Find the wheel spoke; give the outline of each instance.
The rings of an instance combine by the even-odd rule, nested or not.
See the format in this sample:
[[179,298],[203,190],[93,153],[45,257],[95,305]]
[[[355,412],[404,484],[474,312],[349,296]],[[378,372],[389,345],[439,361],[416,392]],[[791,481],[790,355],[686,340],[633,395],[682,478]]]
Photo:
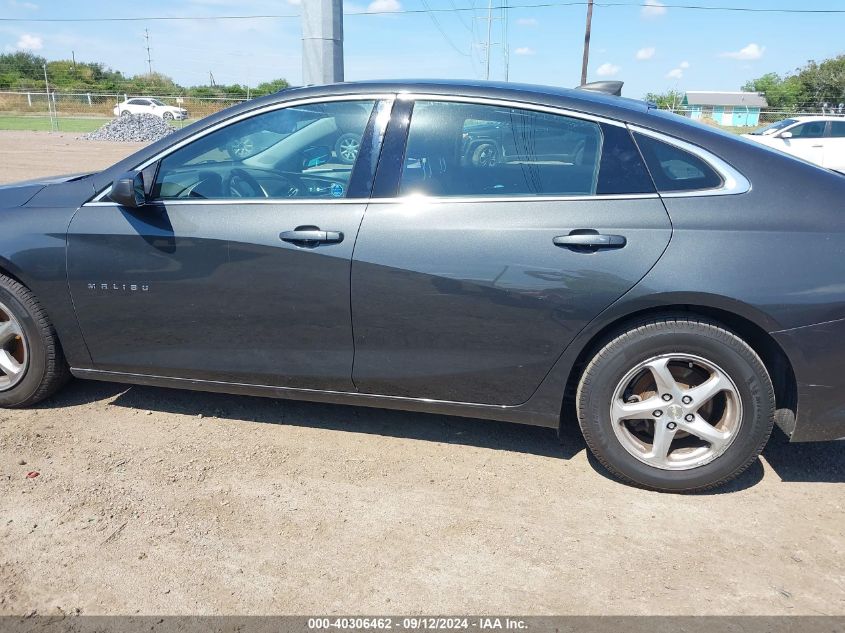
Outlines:
[[704,405],[720,392],[727,390],[733,390],[730,384],[719,372],[714,372],[710,378],[700,385],[684,392],[684,396],[692,397],[692,403],[696,409]]
[[714,451],[718,451],[728,443],[731,438],[731,434],[717,429],[710,424],[699,415],[696,415],[693,422],[681,421],[679,425],[681,429],[709,443]]
[[670,358],[658,358],[646,364],[655,381],[659,394],[670,394],[674,397],[680,396],[680,388],[671,373],[668,366]]
[[639,402],[625,403],[620,400],[614,402],[612,410],[612,416],[615,422],[632,419],[652,419],[654,411],[660,408],[664,403],[657,397],[653,397]]
[[0,350],[0,371],[12,378],[18,375],[23,369],[23,365],[16,360],[7,350]]
[[5,321],[0,323],[0,347],[5,345],[14,338],[22,334],[14,321]]
[[655,425],[653,442],[651,450],[647,456],[647,459],[659,462],[664,463],[668,460],[668,456],[671,445],[677,431],[677,429],[670,430],[665,423],[656,423]]

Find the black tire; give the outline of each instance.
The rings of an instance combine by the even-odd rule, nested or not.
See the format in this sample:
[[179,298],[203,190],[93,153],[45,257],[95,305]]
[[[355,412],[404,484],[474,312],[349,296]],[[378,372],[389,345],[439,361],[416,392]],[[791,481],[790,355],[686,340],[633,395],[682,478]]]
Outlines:
[[31,406],[49,397],[68,381],[70,374],[57,335],[46,314],[34,295],[25,287],[13,279],[0,274],[0,303],[6,307],[22,329],[27,350],[28,361],[23,378],[9,389],[0,392],[0,408],[19,408]]
[[174,120],[174,116],[172,112],[168,111],[164,112],[162,116],[164,120],[169,122]]
[[494,167],[498,164],[500,156],[500,151],[497,145],[491,141],[485,141],[476,145],[473,149],[471,159],[472,165],[479,167]]
[[131,112],[127,110],[124,110],[120,112],[120,116],[122,117],[126,117],[131,115]]
[[[747,343],[723,326],[707,320],[679,316],[649,319],[634,325],[606,341],[588,363],[581,377],[576,394],[577,417],[588,448],[604,467],[621,480],[648,489],[670,492],[693,492],[716,488],[736,477],[754,463],[768,440],[774,424],[775,400],[771,379],[761,359]],[[636,457],[625,447],[614,429],[610,407],[619,387],[634,368],[654,357],[673,354],[704,359],[716,365],[732,382],[741,405],[740,421],[729,446],[710,462],[684,470],[666,470],[644,462]],[[653,420],[654,425],[665,422],[666,417]]]

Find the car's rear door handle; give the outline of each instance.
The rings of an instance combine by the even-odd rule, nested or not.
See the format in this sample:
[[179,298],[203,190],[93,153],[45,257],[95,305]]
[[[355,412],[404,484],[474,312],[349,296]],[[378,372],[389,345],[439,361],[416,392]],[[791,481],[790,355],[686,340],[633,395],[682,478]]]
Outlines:
[[553,243],[557,246],[567,248],[598,249],[602,248],[609,249],[621,248],[625,246],[627,242],[626,237],[619,235],[614,235],[602,234],[594,232],[581,232],[575,231],[567,235],[553,238]]
[[298,244],[335,243],[341,242],[344,238],[344,233],[337,231],[324,231],[315,226],[301,226],[293,230],[285,231],[280,234],[280,239],[286,242]]

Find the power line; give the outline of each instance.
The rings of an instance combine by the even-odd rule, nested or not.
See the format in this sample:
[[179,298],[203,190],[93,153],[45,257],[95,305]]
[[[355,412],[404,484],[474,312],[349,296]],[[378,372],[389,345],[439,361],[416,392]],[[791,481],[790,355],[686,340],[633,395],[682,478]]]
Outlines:
[[[428,12],[429,16],[435,26],[450,47],[461,55],[469,57],[472,54],[463,51],[453,42],[440,23],[433,12]],[[426,0],[421,0],[426,9],[430,8]]]
[[[267,19],[300,19],[300,14],[265,14],[260,15],[186,16],[159,16],[64,18],[0,18],[0,22],[39,23],[105,22],[162,21],[201,21]],[[766,8],[756,7],[712,6],[689,4],[667,4],[660,6],[669,9],[779,14],[815,14],[820,15],[845,14],[845,9]],[[345,13],[344,16],[398,15],[444,13],[473,12],[475,7],[454,7],[434,8],[373,11],[358,11]],[[493,10],[580,6],[588,6],[588,0],[575,0],[576,1],[541,2],[505,5],[501,4],[493,6]],[[594,2],[595,6],[606,8],[623,7],[633,8],[654,7],[647,3],[612,2]]]

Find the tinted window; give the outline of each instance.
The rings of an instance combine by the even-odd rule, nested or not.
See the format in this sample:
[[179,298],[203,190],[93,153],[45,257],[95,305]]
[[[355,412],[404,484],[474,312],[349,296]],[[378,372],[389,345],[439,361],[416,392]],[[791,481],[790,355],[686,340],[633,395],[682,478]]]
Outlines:
[[400,187],[400,195],[418,193],[434,196],[528,196],[591,195],[596,194],[602,145],[602,132],[599,124],[563,116],[506,107],[470,104],[418,101],[413,109]]
[[601,195],[615,195],[655,193],[655,188],[640,154],[627,128],[602,123],[602,127],[604,140],[602,152],[597,193]]
[[816,121],[798,125],[786,131],[791,133],[793,138],[820,138],[824,136],[825,127],[826,123],[823,121]]
[[689,191],[720,188],[723,183],[721,176],[703,160],[681,149],[645,135],[635,133],[635,137],[655,184],[660,192],[668,192]]
[[210,199],[247,198],[340,198],[345,196],[360,144],[375,101],[352,101],[305,105],[267,112],[232,124],[209,134],[170,154],[161,161],[153,191],[154,197],[164,199],[200,198]]
[[134,105],[148,105],[148,101],[141,99],[132,99],[128,101],[129,104]]
[[831,122],[830,126],[830,136],[838,138],[845,138],[845,121],[837,121],[835,122]]

